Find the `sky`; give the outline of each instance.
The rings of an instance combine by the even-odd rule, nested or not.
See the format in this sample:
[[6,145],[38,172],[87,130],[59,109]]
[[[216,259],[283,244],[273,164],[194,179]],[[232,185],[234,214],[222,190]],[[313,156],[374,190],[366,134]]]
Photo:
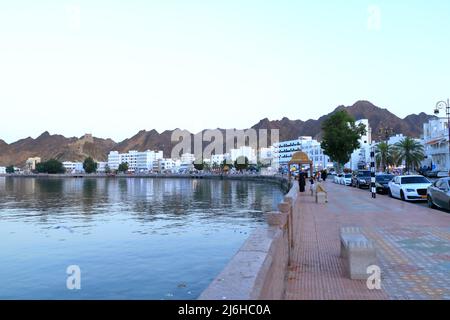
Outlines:
[[450,2],[441,0],[388,0],[254,1],[250,0],[204,1],[189,0],[67,1],[0,0],[0,138],[9,143],[30,136],[35,138],[44,131],[67,136],[81,136],[86,133],[120,141],[142,130],[186,129],[195,132],[208,128],[247,128],[264,118],[316,119],[342,105],[351,105],[359,100],[367,100],[402,117],[412,113],[432,113],[436,102],[450,96]]

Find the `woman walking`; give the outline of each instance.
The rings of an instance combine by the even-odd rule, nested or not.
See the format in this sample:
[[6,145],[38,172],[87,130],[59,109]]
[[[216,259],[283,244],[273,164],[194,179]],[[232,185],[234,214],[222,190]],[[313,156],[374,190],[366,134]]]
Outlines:
[[299,191],[301,192],[305,192],[306,179],[307,177],[306,173],[302,170],[299,174]]

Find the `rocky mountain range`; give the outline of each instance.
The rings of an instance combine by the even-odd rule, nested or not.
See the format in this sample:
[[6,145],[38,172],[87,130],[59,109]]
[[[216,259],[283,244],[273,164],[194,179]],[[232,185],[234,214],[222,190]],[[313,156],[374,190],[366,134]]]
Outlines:
[[[55,158],[64,161],[82,161],[86,156],[91,156],[98,161],[105,161],[110,150],[125,152],[132,150],[142,151],[147,150],[163,150],[165,156],[169,158],[173,145],[170,139],[174,130],[167,130],[161,133],[154,130],[142,130],[132,137],[117,143],[111,139],[96,138],[88,133],[80,138],[73,137],[69,138],[56,134],[52,135],[45,132],[35,139],[30,137],[8,144],[0,139],[0,166],[12,165],[22,166],[29,157],[39,156],[43,159]],[[336,111],[344,109],[356,119],[368,119],[372,130],[372,136],[374,140],[380,139],[380,128],[391,128],[395,133],[416,137],[421,136],[423,124],[435,116],[423,113],[410,115],[403,119],[399,118],[388,110],[380,108],[367,101],[359,101],[350,107],[339,106],[334,111],[315,120],[291,120],[287,118],[272,121],[266,118],[261,120],[250,128],[257,129],[279,129],[279,141],[296,139],[300,136],[312,136],[320,141],[321,135],[321,126],[324,120]],[[220,129],[223,133],[224,129]]]

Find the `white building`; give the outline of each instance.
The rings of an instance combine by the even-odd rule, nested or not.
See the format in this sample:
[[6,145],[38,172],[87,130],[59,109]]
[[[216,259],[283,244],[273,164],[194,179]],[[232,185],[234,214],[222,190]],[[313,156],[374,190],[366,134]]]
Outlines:
[[100,173],[105,173],[106,169],[106,166],[109,164],[106,162],[97,162],[97,172]]
[[309,136],[302,136],[295,140],[285,141],[279,142],[274,145],[273,155],[274,161],[274,166],[282,167],[286,166],[291,159],[294,153],[301,151],[306,153],[311,161],[313,161],[314,169],[316,170],[320,170],[333,167],[333,163],[330,161],[329,157],[324,154],[319,142],[313,139]]
[[118,170],[119,166],[121,163],[121,156],[118,151],[111,151],[108,156],[108,162],[107,160],[108,165],[111,170]]
[[236,149],[231,149],[230,152],[230,157],[232,162],[236,161],[239,157],[245,157],[248,159],[249,163],[256,163],[257,161],[256,153],[254,149],[248,146],[241,146],[240,148]]
[[259,153],[259,161],[262,163],[267,164],[271,164],[273,163],[274,153],[274,149],[275,149],[272,145],[271,147],[265,148],[260,148]]
[[433,170],[449,172],[450,166],[448,137],[449,133],[447,120],[441,118],[439,119],[433,119],[429,121],[423,125],[423,137],[422,142],[424,146],[425,155],[430,162],[430,166],[431,166]]
[[181,155],[181,163],[184,164],[192,164],[195,160],[195,155],[190,153],[185,153]]
[[230,160],[231,158],[229,153],[225,153],[227,154],[221,154],[211,155],[211,163],[212,165],[216,164],[217,165],[221,165],[224,161],[225,160]]
[[162,173],[169,172],[174,172],[172,171],[176,170],[176,162],[173,160],[169,158],[170,159],[158,159],[158,160],[154,162],[153,169],[154,172]]
[[6,174],[6,167],[0,166],[0,174]]
[[396,145],[394,144],[401,142],[404,138],[405,140],[405,136],[402,134],[397,134],[393,136],[391,136],[388,140],[388,145]]
[[351,155],[350,161],[344,166],[347,168],[352,169],[350,170],[366,169],[370,168],[370,164],[371,160],[370,156],[372,144],[372,135],[371,137],[372,130],[369,123],[368,119],[363,119],[355,121],[355,125],[364,124],[366,129],[366,134],[361,136],[359,140],[360,148],[355,150]]
[[121,154],[116,151],[111,151],[108,156],[108,160],[107,164],[111,170],[117,170],[120,164],[126,162],[128,165],[129,171],[134,172],[152,171],[154,164],[155,160],[156,161],[163,158],[163,151],[152,151],[148,150],[143,152],[139,152],[135,150],[133,150],[126,153]]
[[71,174],[80,173],[84,173],[83,163],[81,162],[77,162],[66,161],[62,162],[64,169],[65,167],[66,173],[73,173]]
[[152,151],[148,150],[144,152],[138,152],[137,155],[137,170],[142,172],[143,171],[151,171],[153,167],[153,163],[158,160],[163,158],[163,151]]

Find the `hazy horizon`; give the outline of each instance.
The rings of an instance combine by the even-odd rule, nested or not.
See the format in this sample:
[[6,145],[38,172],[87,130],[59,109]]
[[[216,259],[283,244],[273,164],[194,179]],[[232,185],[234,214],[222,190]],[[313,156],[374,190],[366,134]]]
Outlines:
[[46,0],[42,1],[20,0],[0,4],[0,104],[3,116],[0,138],[9,143],[28,137],[36,137],[45,131],[70,137],[80,137],[86,133],[120,142],[142,130],[164,131],[179,128],[197,132],[205,128],[248,128],[262,119],[278,120],[284,117],[303,120],[316,119],[342,105],[349,106],[360,100],[366,100],[403,118],[410,114],[424,112],[431,115],[436,102],[449,97],[450,65],[447,60],[450,47],[448,40],[450,3],[436,0],[390,1],[351,0],[343,2],[326,0],[315,3],[304,1],[216,1],[144,1],[134,0],[126,2],[73,0],[67,1]]

